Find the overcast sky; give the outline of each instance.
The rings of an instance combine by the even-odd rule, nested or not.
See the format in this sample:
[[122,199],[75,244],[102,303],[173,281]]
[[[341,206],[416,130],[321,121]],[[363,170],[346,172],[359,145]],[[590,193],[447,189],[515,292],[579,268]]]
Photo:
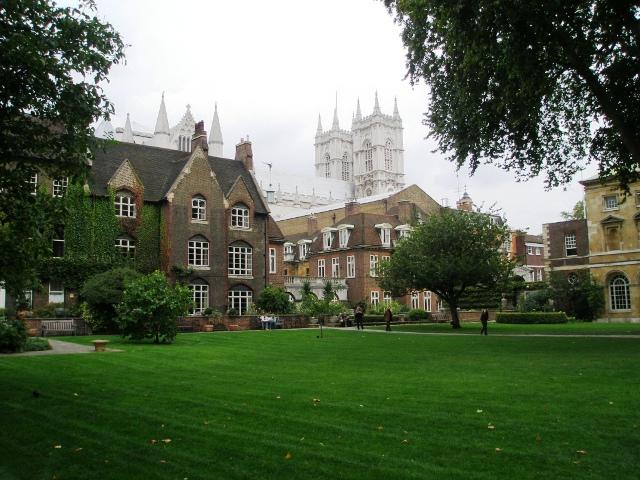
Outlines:
[[427,90],[423,83],[412,88],[406,79],[405,54],[400,37],[400,30],[381,2],[372,0],[274,0],[194,1],[97,0],[99,16],[113,24],[128,45],[127,64],[113,68],[105,91],[117,108],[113,126],[123,126],[127,111],[135,122],[154,128],[161,95],[164,90],[170,125],[177,124],[189,103],[196,121],[203,120],[209,131],[215,102],[218,106],[224,142],[224,155],[231,157],[240,138],[249,134],[253,143],[254,161],[274,163],[274,170],[313,175],[314,141],[318,112],[322,115],[323,127],[330,128],[337,91],[340,127],[348,129],[359,96],[363,115],[371,114],[376,89],[383,113],[391,114],[395,95],[404,127],[405,171],[407,184],[416,183],[437,201],[447,199],[452,206],[466,188],[476,204],[501,208],[512,228],[529,228],[530,233],[540,233],[543,223],[560,221],[560,211],[569,210],[582,196],[582,187],[576,182],[593,174],[594,170],[581,174],[567,187],[545,192],[542,178],[516,183],[514,174],[484,165],[470,178],[466,169],[459,171],[439,153],[432,153],[436,145],[425,138],[429,131],[422,124],[423,114],[428,108]]

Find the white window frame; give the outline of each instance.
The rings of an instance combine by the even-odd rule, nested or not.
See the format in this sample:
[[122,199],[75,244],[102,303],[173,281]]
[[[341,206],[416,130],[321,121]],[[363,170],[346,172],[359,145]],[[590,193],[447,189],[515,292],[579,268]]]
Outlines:
[[631,308],[631,303],[630,286],[628,278],[621,274],[613,276],[609,282],[609,298],[610,310],[614,312],[619,311],[629,311]]
[[63,197],[67,189],[68,185],[68,177],[53,180],[53,189],[52,193],[53,197]]
[[541,247],[535,247],[535,255],[539,256],[540,254],[541,256],[541,251],[542,251]]
[[603,203],[605,212],[606,211],[617,210],[619,209],[619,205],[617,193],[613,195],[607,195],[603,197]]
[[209,268],[209,242],[206,238],[198,236],[193,238],[188,241],[188,266],[198,269]]
[[377,270],[379,262],[379,257],[380,256],[371,254],[370,257],[370,272],[369,272],[371,277],[377,277]]
[[355,278],[356,274],[355,260],[355,256],[353,255],[349,255],[351,256],[347,256],[347,278]]
[[228,275],[231,277],[243,277],[252,276],[252,247],[245,245],[230,245],[228,248]]
[[317,264],[318,277],[323,278],[327,277],[326,276],[326,272],[325,259],[318,259]]
[[206,222],[206,200],[202,195],[197,195],[192,197],[191,204],[191,218],[192,222]]
[[[565,251],[565,256],[577,256],[577,242],[576,235],[575,233],[567,233],[564,235]],[[576,253],[569,254],[569,250],[575,250],[576,252]]]
[[250,229],[250,210],[246,205],[242,204],[237,204],[232,207],[231,211],[230,226],[233,229],[239,229],[246,230]]
[[[49,282],[49,290],[48,303],[64,303],[64,288],[62,282],[59,282],[59,285]],[[54,286],[59,288],[53,288]]]
[[269,274],[273,274],[277,273],[277,255],[276,248],[270,247],[269,250]]
[[[52,248],[53,258],[63,258],[64,256],[65,241],[64,236],[64,229],[61,233],[61,238],[58,238],[60,232],[58,228],[54,228],[53,236],[52,241]],[[56,255],[56,244],[61,250],[61,255]]]
[[530,255],[534,255],[534,247],[532,246],[527,246],[527,254]]
[[136,210],[135,199],[131,193],[122,191],[116,193],[115,198],[115,209],[117,217],[126,218],[136,218]]
[[125,236],[121,236],[116,239],[115,246],[118,251],[123,257],[128,258],[135,258],[135,248],[136,250],[135,240]]
[[347,248],[348,243],[350,236],[350,229],[348,228],[340,228],[339,231],[339,247],[342,248]]
[[239,315],[243,315],[248,310],[252,303],[253,296],[253,292],[251,290],[239,289],[230,289],[228,292],[228,304],[229,309],[233,308],[237,311]]
[[302,260],[306,259],[307,256],[309,252],[309,244],[305,242],[299,244],[299,259]]
[[191,291],[193,304],[189,310],[189,315],[201,315],[209,306],[209,285],[205,283],[193,283],[188,286]]
[[32,175],[31,175],[28,181],[29,185],[32,186],[32,191],[30,192],[33,196],[37,194],[38,184],[38,174],[36,173]]
[[371,291],[370,296],[370,302],[372,306],[376,306],[380,304],[379,303],[380,297],[379,292],[374,290],[375,291]]
[[387,291],[383,291],[383,304],[388,305],[392,302],[392,297],[391,292]]
[[332,278],[339,278],[340,276],[340,261],[339,257],[335,257],[331,259],[332,274]]
[[412,291],[411,294],[411,308],[414,309],[418,309],[419,307],[419,292],[417,291]]
[[430,312],[431,312],[432,304],[431,306],[432,295],[431,291],[424,291],[423,294],[423,306],[425,311]]
[[331,248],[333,241],[333,232],[324,232],[323,235],[323,249],[326,250],[332,249]]

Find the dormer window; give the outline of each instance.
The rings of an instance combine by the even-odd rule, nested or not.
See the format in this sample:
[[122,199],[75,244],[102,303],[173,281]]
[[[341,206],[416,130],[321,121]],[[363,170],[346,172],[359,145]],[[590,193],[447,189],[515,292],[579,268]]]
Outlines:
[[378,224],[374,226],[379,232],[380,239],[383,247],[391,247],[391,230],[392,226],[386,222],[382,224]]
[[309,252],[309,245],[311,242],[311,240],[303,239],[305,240],[301,240],[298,242],[299,252],[299,260],[305,260]]
[[133,196],[130,192],[124,191],[120,191],[116,193],[115,200],[115,210],[116,216],[121,217],[136,218],[136,211],[135,200]]
[[250,229],[249,216],[250,211],[248,207],[243,204],[237,204],[232,207],[231,213],[231,227],[238,229]]
[[326,227],[321,230],[321,231],[323,235],[323,250],[329,250],[332,248],[333,244],[335,228],[330,227]]
[[294,244],[290,242],[286,242],[284,245],[284,261],[292,261],[294,257]]
[[339,241],[339,248],[347,248],[350,236],[350,232],[355,227],[352,225],[342,224],[337,227],[338,231]]
[[206,220],[206,200],[203,196],[199,195],[195,195],[192,199],[192,212],[191,217],[192,221],[201,222]]
[[398,239],[407,238],[409,235],[411,230],[411,226],[407,224],[402,224],[404,225],[398,225],[395,229],[396,233],[397,231],[397,237]]

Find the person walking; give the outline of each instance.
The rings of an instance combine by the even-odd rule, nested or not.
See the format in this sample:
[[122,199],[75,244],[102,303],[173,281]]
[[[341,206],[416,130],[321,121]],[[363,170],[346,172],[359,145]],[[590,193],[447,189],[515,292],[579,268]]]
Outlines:
[[480,320],[482,327],[480,334],[484,334],[485,336],[488,334],[487,331],[488,318],[489,318],[488,310],[486,308],[484,309],[483,309],[481,313]]
[[364,329],[363,320],[363,312],[361,306],[357,306],[355,312],[355,318],[356,326],[358,330],[362,329],[363,330]]
[[393,315],[391,310],[388,306],[384,313],[385,329],[387,331],[391,331],[391,323],[393,320]]

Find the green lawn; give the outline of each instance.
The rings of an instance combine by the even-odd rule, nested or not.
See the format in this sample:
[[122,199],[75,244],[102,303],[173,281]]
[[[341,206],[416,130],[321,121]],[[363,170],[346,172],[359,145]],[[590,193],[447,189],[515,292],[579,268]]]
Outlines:
[[[488,334],[510,334],[529,335],[533,334],[556,335],[640,335],[640,323],[598,323],[572,322],[564,324],[534,324],[530,325],[508,324],[500,324],[489,321]],[[460,330],[453,330],[448,323],[439,323],[399,325],[392,325],[392,330],[404,332],[431,333],[479,334],[481,326],[479,322],[463,322]],[[385,330],[385,325],[370,326],[369,328],[377,330]]]
[[[0,479],[260,479],[476,479],[637,479],[640,465],[640,338],[570,338],[401,335],[330,330],[319,340],[317,330],[181,334],[174,345],[131,345],[112,337],[112,345],[124,351],[116,353],[0,358]],[[87,344],[92,338],[73,339]]]

